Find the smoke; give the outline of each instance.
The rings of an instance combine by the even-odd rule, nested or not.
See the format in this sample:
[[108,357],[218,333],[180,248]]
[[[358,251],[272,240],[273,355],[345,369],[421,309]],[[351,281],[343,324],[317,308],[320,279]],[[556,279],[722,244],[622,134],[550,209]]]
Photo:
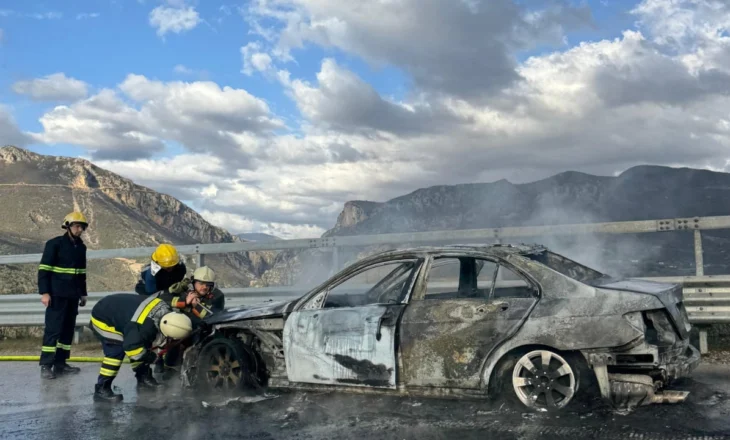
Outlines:
[[[570,235],[547,235],[540,237],[531,237],[532,242],[540,244],[581,264],[614,276],[634,276],[645,275],[641,272],[658,259],[662,253],[662,247],[648,243],[645,239],[647,234],[610,234],[585,233]],[[607,221],[585,210],[572,206],[563,199],[552,195],[542,196],[532,216],[523,223],[529,225],[556,225],[599,223]]]

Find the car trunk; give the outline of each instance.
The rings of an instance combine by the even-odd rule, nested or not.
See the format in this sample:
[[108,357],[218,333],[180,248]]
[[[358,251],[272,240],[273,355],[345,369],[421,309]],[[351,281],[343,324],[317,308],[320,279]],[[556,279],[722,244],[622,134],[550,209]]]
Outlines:
[[643,294],[651,295],[659,299],[665,307],[667,312],[678,335],[683,339],[687,339],[691,328],[688,315],[683,303],[683,295],[682,286],[678,284],[663,283],[638,279],[613,279],[602,282],[592,283],[593,286],[604,289],[625,291]]

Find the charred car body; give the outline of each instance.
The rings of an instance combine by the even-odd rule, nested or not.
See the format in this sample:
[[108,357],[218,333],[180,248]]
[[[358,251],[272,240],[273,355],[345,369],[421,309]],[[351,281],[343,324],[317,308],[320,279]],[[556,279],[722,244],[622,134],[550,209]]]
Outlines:
[[421,395],[492,396],[505,397],[532,410],[561,410],[592,389],[616,405],[633,406],[655,402],[684,400],[686,393],[665,391],[674,379],[689,375],[700,361],[699,351],[689,343],[690,327],[680,286],[633,279],[614,279],[539,246],[492,245],[424,247],[384,252],[356,262],[296,300],[235,308],[208,318],[207,333],[185,353],[182,378],[185,385],[195,387],[233,389],[243,386],[285,388],[329,388],[353,391]]

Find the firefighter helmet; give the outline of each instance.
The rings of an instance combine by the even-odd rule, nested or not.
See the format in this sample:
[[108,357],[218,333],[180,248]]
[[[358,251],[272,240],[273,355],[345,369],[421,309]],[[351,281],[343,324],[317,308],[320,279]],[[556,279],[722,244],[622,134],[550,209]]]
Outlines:
[[88,222],[84,215],[81,212],[75,211],[74,212],[67,214],[65,217],[61,227],[65,229],[69,228],[72,224],[81,224],[84,228],[88,227]]
[[203,266],[196,269],[193,274],[193,281],[199,281],[199,282],[212,284],[215,283],[215,279],[216,277],[215,273],[212,269],[207,266]]
[[178,340],[183,339],[189,335],[192,331],[192,322],[189,317],[181,313],[175,312],[170,312],[163,316],[160,321],[160,330],[162,334],[169,338]]
[[175,266],[179,263],[179,257],[178,253],[176,249],[173,245],[169,244],[160,244],[154,252],[151,257],[152,261],[158,264],[163,268],[167,268]]

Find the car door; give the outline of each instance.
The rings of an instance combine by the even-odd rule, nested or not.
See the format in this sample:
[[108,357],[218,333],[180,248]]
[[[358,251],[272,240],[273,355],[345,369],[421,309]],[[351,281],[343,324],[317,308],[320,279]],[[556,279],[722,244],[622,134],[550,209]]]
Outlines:
[[423,261],[415,258],[383,262],[361,267],[324,287],[299,309],[293,312],[286,320],[283,337],[287,374],[290,382],[335,385],[396,388],[395,326],[401,314]]
[[400,327],[400,343],[403,368],[401,379],[408,386],[419,386],[461,388],[478,388],[482,363],[492,349],[515,332],[537,302],[539,289],[529,279],[495,261],[465,256],[444,256],[431,260],[423,289],[412,297],[403,315]]

